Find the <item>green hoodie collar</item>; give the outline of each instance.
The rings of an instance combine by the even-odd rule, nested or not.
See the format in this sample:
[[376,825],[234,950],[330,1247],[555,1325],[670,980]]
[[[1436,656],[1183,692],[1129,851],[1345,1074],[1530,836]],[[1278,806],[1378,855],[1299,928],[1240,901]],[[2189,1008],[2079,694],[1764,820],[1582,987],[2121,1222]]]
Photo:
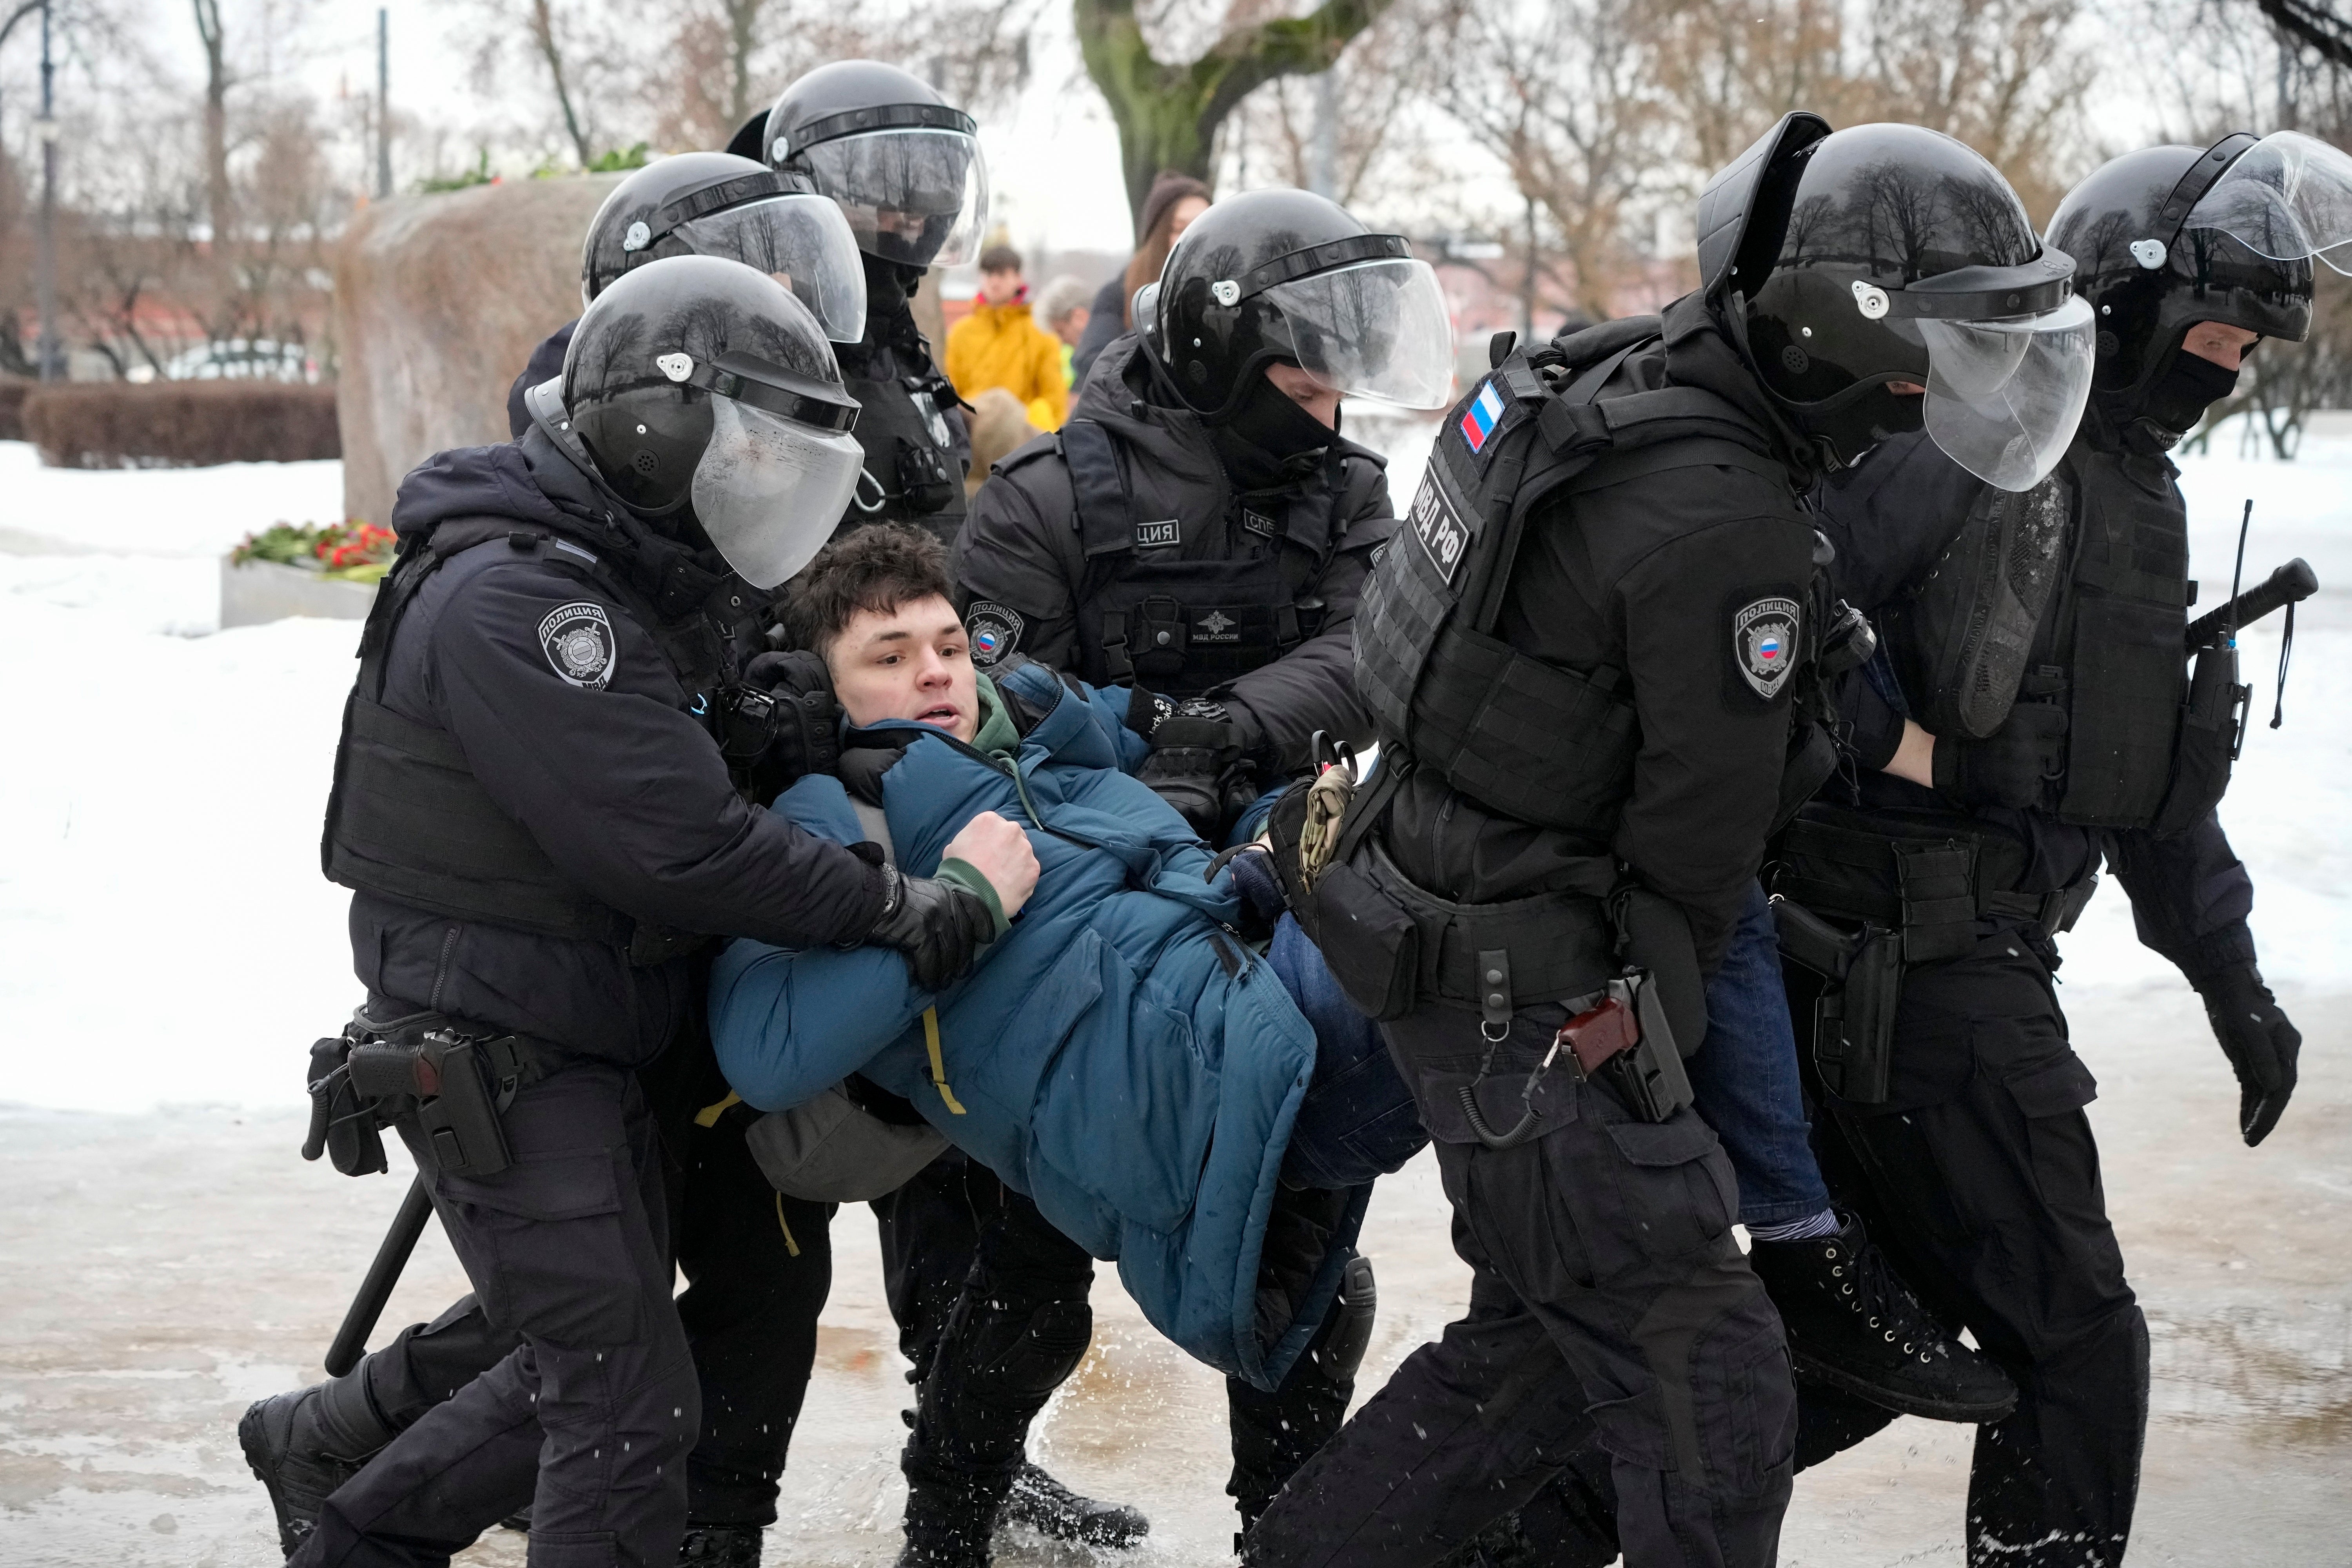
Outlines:
[[972,744],[974,749],[992,757],[1002,758],[1017,753],[1020,744],[1019,732],[992,678],[984,673],[976,677],[977,697],[981,718]]

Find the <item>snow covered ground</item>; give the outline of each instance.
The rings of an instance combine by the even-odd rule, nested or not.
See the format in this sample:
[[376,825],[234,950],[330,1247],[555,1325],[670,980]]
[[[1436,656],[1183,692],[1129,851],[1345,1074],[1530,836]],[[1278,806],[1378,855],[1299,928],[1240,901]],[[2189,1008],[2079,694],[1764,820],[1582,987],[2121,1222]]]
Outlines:
[[[217,633],[217,555],[251,529],[341,515],[337,464],[92,474],[42,469],[27,447],[0,443],[0,1563],[126,1564],[273,1563],[258,1493],[242,1476],[230,1428],[244,1400],[317,1373],[314,1362],[396,1198],[391,1183],[352,1183],[295,1160],[305,1047],[354,1005],[340,892],[320,879],[315,848],[357,624],[303,620]],[[2248,581],[2294,553],[2309,557],[2326,586],[2301,613],[2285,729],[2267,730],[2279,621],[2245,637],[2258,712],[2223,817],[2255,877],[2264,965],[2312,1040],[2298,1100],[2272,1142],[2248,1152],[2230,1135],[2234,1093],[2191,995],[2133,939],[2125,900],[2105,893],[2066,945],[2069,1005],[2104,1095],[2095,1108],[2116,1217],[2156,1332],[2158,1385],[2136,1563],[2347,1563],[2340,1521],[2352,1499],[2352,442],[2313,446],[2295,465],[2200,458],[2185,465],[2205,605],[2225,593],[2241,502],[2256,500]],[[1221,1563],[1227,1535],[1216,1381],[1157,1342],[1106,1278],[1096,1352],[1045,1426],[1040,1450],[1080,1482],[1147,1503],[1160,1523],[1145,1566]],[[845,1215],[821,1365],[771,1561],[879,1565],[893,1555],[897,1373],[863,1215]],[[1783,1561],[1806,1565],[1955,1563],[1968,1434],[1909,1421],[1801,1483]],[[1366,1243],[1382,1274],[1383,1320],[1365,1386],[1459,1310],[1465,1280],[1444,1243],[1444,1202],[1425,1161],[1384,1186]],[[427,1313],[461,1286],[436,1237],[386,1321]],[[1381,427],[1400,504],[1411,497],[1433,426]],[[1076,1558],[1026,1541],[999,1561],[1066,1564]],[[470,1561],[520,1563],[517,1542],[492,1539]]]

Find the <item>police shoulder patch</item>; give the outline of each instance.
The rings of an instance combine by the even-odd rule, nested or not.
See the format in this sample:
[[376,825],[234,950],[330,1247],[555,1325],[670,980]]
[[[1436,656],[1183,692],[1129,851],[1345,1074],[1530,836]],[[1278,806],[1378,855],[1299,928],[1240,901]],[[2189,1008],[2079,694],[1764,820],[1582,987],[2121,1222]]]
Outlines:
[[538,637],[550,665],[560,677],[575,687],[602,689],[608,686],[616,662],[615,641],[606,610],[600,605],[583,601],[566,604],[549,613],[539,625]]
[[1020,613],[992,601],[973,601],[967,613],[966,623],[971,660],[976,667],[986,669],[996,665],[1016,647],[1025,625]]
[[1769,701],[1780,693],[1796,665],[1800,607],[1794,597],[1774,595],[1757,598],[1733,612],[1731,629],[1734,662],[1741,677],[1757,695]]

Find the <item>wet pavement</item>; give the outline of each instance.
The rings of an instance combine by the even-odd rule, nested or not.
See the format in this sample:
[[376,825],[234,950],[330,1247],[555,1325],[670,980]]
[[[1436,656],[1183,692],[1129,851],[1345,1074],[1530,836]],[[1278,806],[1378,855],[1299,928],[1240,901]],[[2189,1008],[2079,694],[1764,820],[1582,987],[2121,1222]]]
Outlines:
[[[401,1191],[398,1177],[350,1181],[294,1158],[301,1121],[285,1114],[204,1110],[131,1117],[0,1110],[0,1564],[129,1567],[275,1563],[266,1504],[239,1461],[233,1425],[247,1400],[308,1379]],[[2307,1035],[2304,1084],[2280,1131],[2258,1152],[2234,1137],[2235,1090],[2192,996],[2169,984],[2067,993],[2079,1043],[2103,1086],[2093,1112],[2131,1276],[2149,1311],[2158,1375],[2133,1564],[2352,1564],[2352,994],[2281,996]],[[1184,1568],[1229,1561],[1221,1380],[1158,1341],[1104,1270],[1093,1352],[1040,1423],[1035,1455],[1080,1489],[1142,1505],[1156,1522],[1135,1568]],[[856,1209],[835,1221],[836,1288],[768,1561],[773,1565],[882,1565],[895,1556],[901,1367],[880,1294],[871,1218]],[[1909,1420],[1800,1480],[1781,1556],[1790,1565],[1957,1564],[1970,1430]],[[1426,1158],[1382,1186],[1364,1242],[1380,1272],[1383,1315],[1367,1366],[1366,1389],[1458,1310],[1466,1277],[1445,1246],[1445,1206]],[[428,1317],[464,1287],[438,1233],[430,1233],[384,1321]],[[1091,1556],[1013,1532],[997,1552],[1008,1568],[1087,1563]],[[520,1565],[522,1538],[495,1531],[459,1562]]]

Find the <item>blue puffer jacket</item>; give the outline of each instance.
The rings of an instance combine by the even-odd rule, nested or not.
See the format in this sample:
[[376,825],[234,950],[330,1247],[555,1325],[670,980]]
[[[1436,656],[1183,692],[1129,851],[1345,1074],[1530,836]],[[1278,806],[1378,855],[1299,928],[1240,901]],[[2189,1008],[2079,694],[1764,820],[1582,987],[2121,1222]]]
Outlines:
[[[1287,1326],[1265,1343],[1258,1329],[1258,1267],[1286,1142],[1316,1064],[1316,1037],[1272,970],[1223,928],[1239,911],[1229,873],[1203,880],[1211,858],[1174,810],[1126,772],[1145,743],[1120,721],[1126,696],[1063,682],[1034,664],[1000,673],[999,684],[1038,719],[1018,745],[1018,773],[937,730],[908,721],[849,731],[848,744],[905,748],[881,776],[881,802],[898,863],[911,874],[930,875],[955,832],[987,809],[1026,825],[1042,876],[1024,910],[965,980],[937,995],[915,989],[903,957],[887,948],[790,950],[738,940],[715,963],[709,1022],[719,1061],[734,1089],[757,1108],[788,1108],[856,1072],[911,1101],[946,1137],[1034,1199],[1047,1218],[1096,1258],[1118,1261],[1123,1283],[1154,1325],[1201,1361],[1265,1389],[1278,1384],[1326,1314],[1370,1194],[1355,1192],[1319,1271]],[[866,837],[840,779],[812,775],[779,797],[774,808],[814,834],[852,843]],[[935,1006],[937,1068],[924,1015]]]

